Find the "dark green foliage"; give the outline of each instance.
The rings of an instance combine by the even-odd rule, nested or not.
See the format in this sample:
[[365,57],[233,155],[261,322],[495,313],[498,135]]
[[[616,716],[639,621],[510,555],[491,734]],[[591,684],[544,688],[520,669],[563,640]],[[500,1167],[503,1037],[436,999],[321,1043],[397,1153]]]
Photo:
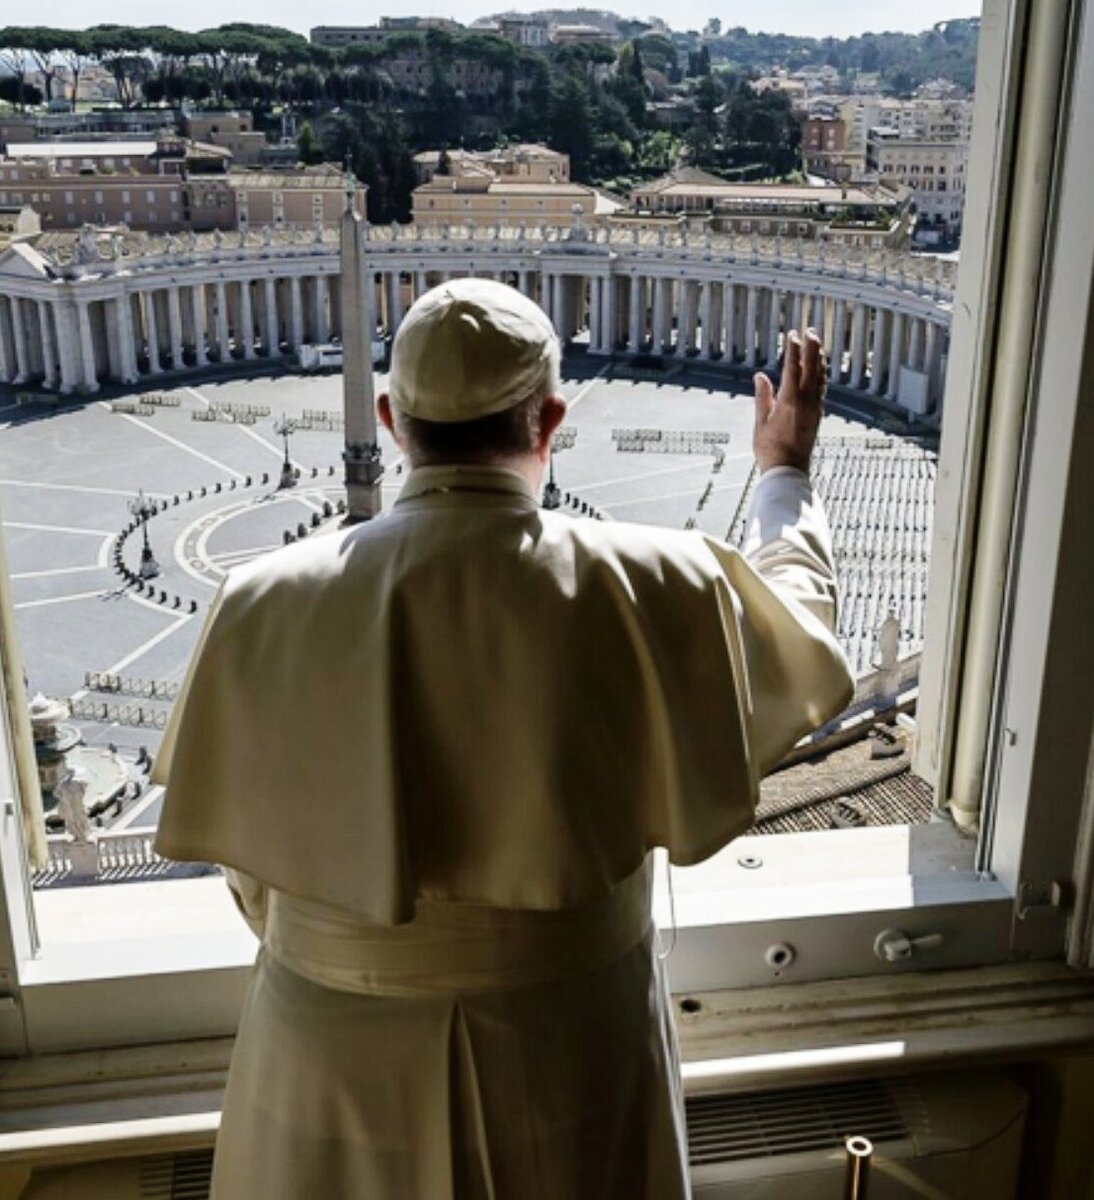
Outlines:
[[586,179],[592,158],[593,139],[592,116],[587,88],[579,77],[568,73],[554,84],[551,91],[549,118],[549,144],[554,148],[571,156],[571,178]]
[[[876,73],[891,94],[907,95],[928,78],[943,77],[972,88],[979,24],[976,20],[948,21],[918,35],[878,32],[848,39],[812,39],[723,28],[715,17],[699,35],[654,33],[647,22],[616,19],[597,10],[579,10],[564,18],[618,31],[628,39],[617,52],[599,43],[580,43],[537,52],[479,31],[400,30],[377,45],[358,44],[337,50],[313,45],[292,30],[239,21],[193,33],[157,26],[99,25],[82,32],[41,27],[0,28],[0,96],[22,106],[44,98],[24,82],[28,71],[40,72],[48,101],[62,72],[78,74],[95,62],[112,73],[121,103],[232,104],[253,108],[257,128],[277,130],[281,108],[298,114],[300,160],[342,162],[347,151],[358,176],[370,186],[369,211],[373,220],[406,219],[415,182],[412,154],[436,146],[487,148],[510,141],[544,141],[571,156],[572,179],[624,187],[676,165],[682,159],[727,177],[783,177],[799,166],[800,129],[787,101],[778,91],[754,94],[745,79],[774,66],[832,65],[850,88],[858,72]],[[650,127],[651,88],[686,80],[696,115],[680,133]]]

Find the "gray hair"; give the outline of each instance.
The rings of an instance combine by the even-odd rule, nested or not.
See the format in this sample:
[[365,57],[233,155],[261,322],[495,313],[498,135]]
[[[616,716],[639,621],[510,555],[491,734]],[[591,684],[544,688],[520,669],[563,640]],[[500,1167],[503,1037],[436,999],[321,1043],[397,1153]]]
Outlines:
[[432,465],[446,463],[483,464],[531,453],[538,444],[542,426],[542,410],[545,399],[560,392],[560,349],[557,339],[553,339],[548,349],[543,382],[530,397],[507,409],[475,420],[459,422],[434,422],[411,416],[393,404],[392,411],[395,426],[412,465]]

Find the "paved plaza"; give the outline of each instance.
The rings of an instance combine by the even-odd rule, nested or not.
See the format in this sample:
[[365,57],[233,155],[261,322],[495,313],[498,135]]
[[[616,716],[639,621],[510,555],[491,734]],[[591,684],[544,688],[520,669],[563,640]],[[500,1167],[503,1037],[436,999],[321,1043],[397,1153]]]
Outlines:
[[[75,721],[90,746],[116,745],[127,759],[144,747],[154,754],[173,695],[182,679],[215,588],[232,567],[280,547],[287,536],[319,536],[313,522],[333,528],[336,518],[323,518],[341,501],[341,376],[283,375],[176,384],[168,390],[58,403],[48,400],[18,405],[13,393],[0,391],[0,508],[29,690],[73,699]],[[568,366],[564,390],[571,404],[565,448],[555,454],[556,477],[568,512],[594,511],[607,519],[645,522],[727,536],[751,471],[752,396],[724,375],[699,370],[663,379],[611,377],[600,363],[578,359]],[[149,543],[162,572],[140,592],[116,569],[114,543],[133,519],[129,507],[140,489],[159,509],[148,522]],[[278,490],[284,448],[274,425],[285,416],[309,426],[292,434],[289,452],[300,477],[294,489]],[[405,480],[405,467],[391,439],[381,430],[387,508]],[[825,438],[867,431],[847,408],[825,418]],[[132,572],[140,566],[141,532],[135,528],[123,541],[121,560]]]

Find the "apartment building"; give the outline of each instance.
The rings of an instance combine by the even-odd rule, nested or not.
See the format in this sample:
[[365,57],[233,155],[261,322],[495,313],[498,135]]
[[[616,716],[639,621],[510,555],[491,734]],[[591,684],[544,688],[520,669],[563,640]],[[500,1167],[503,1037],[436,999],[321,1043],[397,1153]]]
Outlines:
[[181,131],[194,141],[221,147],[230,152],[234,164],[242,166],[256,166],[262,164],[269,145],[264,133],[255,130],[253,116],[250,112],[201,110],[193,112],[184,112],[180,123]]
[[588,187],[571,181],[569,156],[538,144],[520,144],[486,152],[448,151],[448,174],[437,174],[441,151],[425,151],[415,156],[415,164],[421,183],[412,194],[413,218],[416,223],[537,224],[570,225],[579,206],[585,218],[603,217],[624,207]]
[[0,160],[0,210],[33,209],[46,230],[96,225],[121,226],[158,233],[236,229],[262,225],[311,227],[336,222],[344,207],[344,181],[340,170],[328,165],[288,172],[229,170],[231,155],[225,148],[176,140],[167,147],[162,139],[153,143],[67,143],[14,147],[14,156]]
[[636,189],[631,198],[631,213],[636,216],[705,216],[713,231],[770,237],[774,236],[876,248],[903,248],[908,242],[912,228],[911,195],[907,188],[868,186],[821,186],[730,183],[695,168],[682,168]]
[[917,214],[916,239],[930,244],[955,241],[960,238],[966,186],[968,141],[928,140],[900,136],[895,130],[875,127],[870,133],[867,142],[866,169],[884,185],[901,185],[912,190]]
[[457,33],[465,28],[460,23],[452,19],[439,17],[382,17],[377,26],[321,26],[310,29],[309,38],[312,44],[336,48],[360,44],[380,45],[395,33],[436,29]]

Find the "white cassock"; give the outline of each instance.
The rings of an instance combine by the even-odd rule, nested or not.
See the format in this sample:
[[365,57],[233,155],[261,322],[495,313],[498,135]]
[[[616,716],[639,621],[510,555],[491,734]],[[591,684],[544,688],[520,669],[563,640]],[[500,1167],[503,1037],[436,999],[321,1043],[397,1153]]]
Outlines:
[[521,476],[499,468],[415,468],[390,513],[368,524],[300,542],[233,572],[220,593],[155,768],[169,787],[156,848],[173,858],[220,862],[262,945],[232,1058],[213,1180],[217,1200],[676,1200],[689,1194],[674,1030],[650,917],[650,849],[662,845],[676,866],[702,861],[751,825],[760,778],[802,734],[836,714],[850,700],[851,674],[834,638],[836,594],[829,531],[804,474],[785,468],[766,473],[755,490],[744,554],[704,535],[545,513]]

